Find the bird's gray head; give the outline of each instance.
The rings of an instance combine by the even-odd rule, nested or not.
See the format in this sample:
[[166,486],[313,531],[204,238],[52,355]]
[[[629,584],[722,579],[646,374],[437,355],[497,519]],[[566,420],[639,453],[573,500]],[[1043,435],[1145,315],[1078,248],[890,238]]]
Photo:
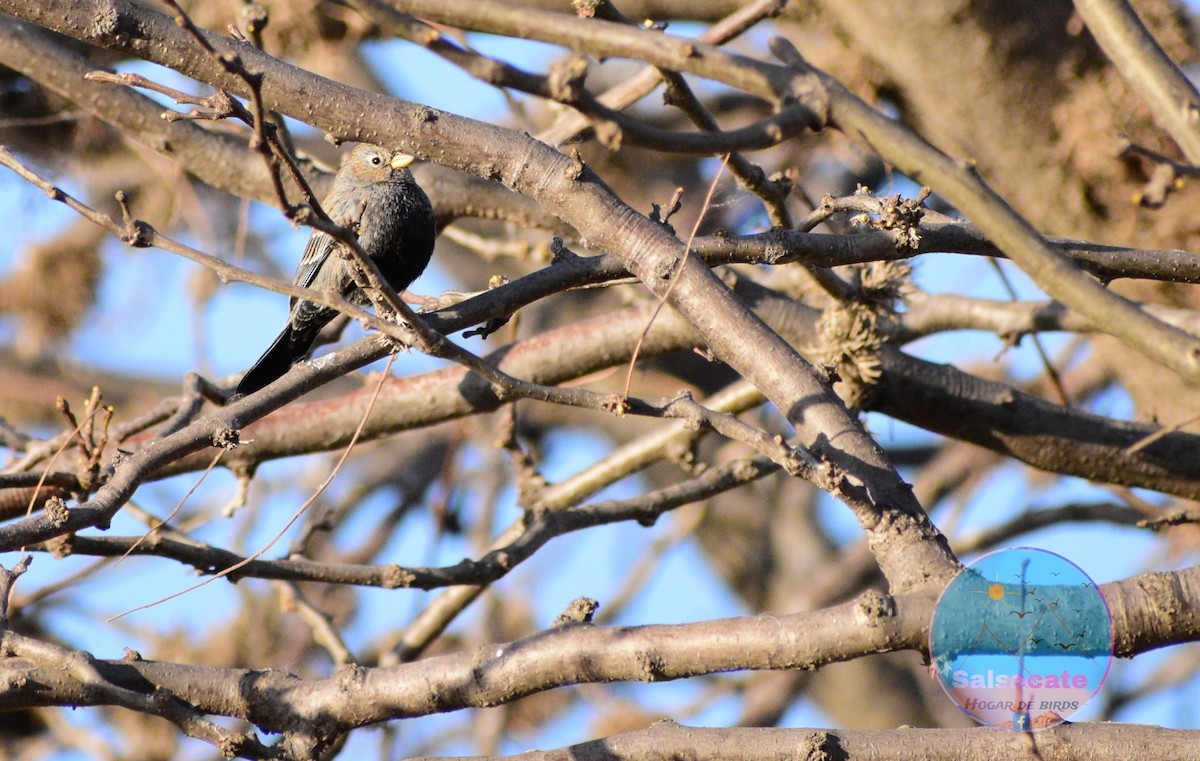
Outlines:
[[368,144],[360,144],[349,155],[339,174],[347,174],[353,181],[365,183],[412,181],[411,172],[406,168],[416,159],[412,155],[391,151],[379,146]]

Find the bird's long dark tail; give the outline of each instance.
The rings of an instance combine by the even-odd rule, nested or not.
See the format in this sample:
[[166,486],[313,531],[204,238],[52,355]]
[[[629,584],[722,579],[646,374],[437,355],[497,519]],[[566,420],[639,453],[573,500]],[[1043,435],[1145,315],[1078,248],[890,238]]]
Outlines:
[[247,395],[260,390],[284,375],[294,363],[304,358],[314,342],[315,334],[309,336],[298,332],[290,325],[286,325],[272,344],[244,375],[236,387],[235,394],[239,396]]

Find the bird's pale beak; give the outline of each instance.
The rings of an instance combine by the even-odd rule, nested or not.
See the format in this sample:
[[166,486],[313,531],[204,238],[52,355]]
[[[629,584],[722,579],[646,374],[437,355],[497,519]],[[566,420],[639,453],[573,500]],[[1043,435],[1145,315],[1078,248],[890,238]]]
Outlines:
[[395,153],[391,159],[390,164],[393,169],[400,169],[409,166],[415,160],[414,156],[402,153]]

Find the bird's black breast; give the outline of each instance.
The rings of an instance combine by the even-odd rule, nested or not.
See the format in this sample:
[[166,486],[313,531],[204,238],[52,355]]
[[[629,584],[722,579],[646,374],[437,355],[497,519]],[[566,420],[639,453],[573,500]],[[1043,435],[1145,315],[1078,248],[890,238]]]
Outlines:
[[398,292],[408,287],[428,265],[433,251],[436,234],[436,222],[431,203],[425,193],[412,181],[396,184],[367,202],[362,218],[360,244],[373,260],[386,281]]

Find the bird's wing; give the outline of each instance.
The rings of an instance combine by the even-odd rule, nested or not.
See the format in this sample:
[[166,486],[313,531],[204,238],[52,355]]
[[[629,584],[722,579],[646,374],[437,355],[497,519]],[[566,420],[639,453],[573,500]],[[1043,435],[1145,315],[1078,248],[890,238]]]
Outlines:
[[[317,275],[335,248],[335,240],[325,233],[314,230],[307,243],[292,283],[301,287],[311,287]],[[295,297],[291,297],[289,304],[290,308],[294,310],[299,300]]]
[[[313,287],[322,269],[339,243],[334,237],[318,230],[314,230],[307,244],[292,282],[302,287]],[[356,234],[364,224],[365,204],[361,202],[348,209],[346,203],[331,203],[327,211],[334,223]],[[292,298],[289,305],[295,310],[297,298]]]

